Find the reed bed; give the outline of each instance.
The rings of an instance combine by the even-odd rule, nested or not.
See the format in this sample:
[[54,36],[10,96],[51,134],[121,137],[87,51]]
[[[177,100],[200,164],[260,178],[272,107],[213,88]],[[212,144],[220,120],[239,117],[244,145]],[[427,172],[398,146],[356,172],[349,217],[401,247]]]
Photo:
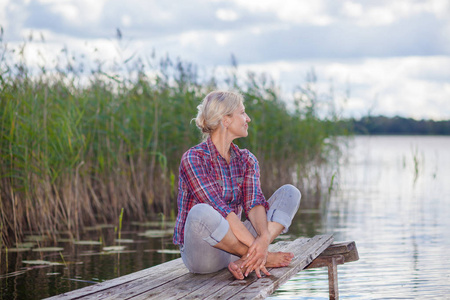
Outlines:
[[319,118],[317,114],[318,95],[314,91],[314,80],[309,80],[296,92],[294,108],[289,109],[280,97],[275,83],[262,74],[249,74],[244,78],[238,78],[235,66],[224,80],[217,79],[214,74],[200,77],[194,64],[164,58],[150,65],[139,59],[123,62],[125,72],[119,73],[115,70],[103,70],[101,62],[88,73],[71,58],[64,60],[64,65],[47,71],[43,66],[38,72],[27,64],[24,59],[12,59],[13,55],[20,56],[20,51],[13,52],[0,40],[0,213],[1,242],[7,245],[19,240],[29,230],[54,237],[64,230],[76,239],[82,226],[115,221],[124,209],[123,219],[142,220],[155,217],[161,213],[168,219],[175,219],[179,159],[183,152],[200,141],[200,134],[191,120],[196,114],[196,107],[207,92],[217,88],[237,90],[245,96],[247,112],[252,118],[249,137],[238,141],[239,146],[248,148],[257,155],[261,164],[263,189],[268,195],[283,183],[293,183],[305,191],[310,187],[313,178],[336,146],[334,138],[345,133],[345,128],[340,127],[335,113]]

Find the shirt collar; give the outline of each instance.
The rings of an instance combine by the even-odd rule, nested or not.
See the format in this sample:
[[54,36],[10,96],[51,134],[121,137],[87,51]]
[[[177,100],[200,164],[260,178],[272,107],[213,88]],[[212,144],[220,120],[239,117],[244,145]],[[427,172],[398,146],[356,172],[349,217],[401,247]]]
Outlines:
[[[221,156],[219,152],[214,144],[211,139],[209,136],[206,142],[209,150],[212,157],[217,157]],[[238,147],[233,143],[231,143],[230,151],[231,149],[230,161],[231,161],[236,157],[239,155]]]

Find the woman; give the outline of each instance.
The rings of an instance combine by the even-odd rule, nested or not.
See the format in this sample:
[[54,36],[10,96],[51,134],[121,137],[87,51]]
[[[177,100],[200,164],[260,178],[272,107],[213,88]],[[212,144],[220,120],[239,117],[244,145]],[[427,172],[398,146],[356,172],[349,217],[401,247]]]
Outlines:
[[[204,142],[188,150],[182,157],[179,172],[178,213],[173,241],[180,246],[181,256],[187,268],[194,273],[211,273],[227,267],[236,279],[242,279],[254,270],[259,279],[262,273],[270,275],[266,268],[288,266],[294,254],[281,252],[272,253],[267,251],[269,244],[281,233],[287,232],[293,218],[299,207],[301,195],[298,189],[291,185],[286,185],[276,191],[267,202],[260,187],[258,160],[252,153],[245,149],[239,149],[232,140],[248,136],[248,124],[251,120],[245,112],[242,95],[233,92],[215,91],[207,95],[198,107],[198,114],[195,120],[204,137]],[[242,210],[248,219],[244,222],[240,221]]]

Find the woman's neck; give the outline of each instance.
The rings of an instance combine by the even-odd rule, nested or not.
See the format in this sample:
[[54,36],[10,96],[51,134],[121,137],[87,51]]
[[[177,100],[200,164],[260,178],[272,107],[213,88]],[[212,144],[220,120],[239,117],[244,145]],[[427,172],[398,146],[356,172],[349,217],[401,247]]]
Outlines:
[[229,163],[230,161],[230,151],[232,140],[228,135],[227,129],[219,128],[211,134],[211,139],[213,143],[222,157]]

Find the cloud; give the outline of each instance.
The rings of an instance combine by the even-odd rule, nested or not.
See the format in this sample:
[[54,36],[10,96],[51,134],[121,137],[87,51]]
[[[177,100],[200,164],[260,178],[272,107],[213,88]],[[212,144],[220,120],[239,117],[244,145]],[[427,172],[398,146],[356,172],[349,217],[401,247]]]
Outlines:
[[[450,96],[450,56],[433,56],[425,57],[410,57],[353,59],[302,61],[282,61],[259,64],[242,65],[241,75],[250,70],[255,70],[260,73],[264,72],[270,75],[280,83],[286,99],[290,97],[295,87],[306,83],[306,75],[313,69],[318,79],[317,90],[318,95],[328,95],[330,88],[334,89],[335,101],[344,110],[346,117],[361,117],[369,113],[390,116],[400,115],[406,117],[444,119],[450,119],[450,107],[448,103]],[[350,97],[347,98],[347,88],[350,92]]]
[[[184,44],[187,49],[178,49],[176,55],[188,51],[199,57],[204,57],[203,49],[208,49],[218,55],[208,55],[208,63],[224,64],[224,58],[233,53],[243,62],[248,63],[285,59],[297,59],[365,57],[385,57],[411,55],[448,55],[450,51],[450,6],[447,1],[438,0],[422,1],[365,1],[363,6],[361,2],[347,1],[338,2],[327,0],[306,1],[288,0],[280,2],[268,0],[198,1],[158,1],[130,0],[126,3],[117,0],[88,2],[88,0],[77,1],[65,0],[35,0],[27,4],[16,5],[23,14],[25,20],[22,28],[53,31],[62,35],[68,35],[88,40],[113,37],[116,29],[121,28],[125,38],[140,40],[155,40],[155,46],[163,45],[166,38],[171,45],[170,40],[183,39],[187,35],[198,34],[205,38],[201,46]],[[193,49],[200,49],[200,53]]]
[[10,0],[5,0],[0,2],[0,26],[2,26],[5,32],[5,36],[8,38],[9,37],[23,38],[21,34],[22,25],[28,14],[26,10],[22,9],[25,5],[25,1],[21,0],[14,1]]
[[0,20],[4,20],[2,22],[4,27],[7,27],[9,22],[7,21],[9,21],[7,17],[7,9],[9,6],[10,5],[9,0],[3,0],[5,1],[0,1]]
[[[220,22],[207,20],[203,15],[212,15],[207,8],[195,22],[179,21],[187,26],[176,25],[160,30],[168,37],[184,36],[188,32],[198,31],[202,34],[201,46],[185,44],[186,49],[179,49],[176,55],[185,51],[195,54],[195,49],[200,49],[196,56],[206,59],[205,63],[223,64],[233,52],[242,63],[250,63],[286,59],[344,58],[367,57],[381,57],[427,55],[450,55],[450,37],[445,30],[448,20],[438,18],[436,14],[424,9],[407,10],[394,22],[386,22],[382,25],[358,24],[363,20],[368,20],[375,10],[386,14],[391,11],[389,6],[369,8],[355,19],[344,17],[339,6],[331,5],[326,9],[321,9],[322,5],[315,7],[302,6],[303,1],[285,2],[278,4],[272,1],[262,1],[259,6],[254,2],[235,1],[236,6],[221,11],[235,11],[235,21]],[[303,9],[307,12],[312,12],[309,18],[302,18],[300,14],[297,20],[291,20],[283,15],[283,11],[298,11]],[[333,23],[329,26],[317,25],[311,20],[329,19]],[[391,17],[401,8],[392,9]],[[209,48],[211,53],[203,53]],[[335,16],[330,14],[336,10]]]
[[234,10],[228,9],[221,9],[223,8],[216,10],[216,17],[220,19],[220,20],[232,22],[237,20],[239,17],[239,16]]
[[399,0],[395,1],[368,1],[363,4],[361,2],[351,1],[344,1],[342,8],[342,14],[343,16],[351,19],[356,25],[364,27],[371,26],[387,26],[412,17],[425,14],[432,15],[433,18],[442,19],[448,17],[450,6],[448,1],[442,0],[420,1]]
[[277,16],[280,21],[295,24],[306,24],[322,26],[328,25],[333,22],[333,18],[327,11],[325,1],[318,0],[312,1],[285,0],[281,2],[266,0],[233,0],[237,5],[248,10],[249,11],[254,14],[265,13],[271,13]]
[[[351,97],[346,103],[354,113],[363,114],[369,109],[388,114],[405,112],[418,117],[428,114],[437,118],[449,117],[445,102],[449,97],[447,84],[449,76],[444,67],[450,69],[448,62],[450,55],[450,2],[446,0],[367,0],[363,1],[347,0],[287,0],[283,1],[267,0],[202,0],[184,1],[130,0],[126,2],[117,0],[14,0],[3,0],[0,4],[0,24],[5,30],[5,41],[16,47],[32,30],[35,34],[42,31],[48,45],[33,45],[35,54],[39,50],[48,59],[66,45],[70,50],[82,52],[93,59],[113,60],[134,54],[146,57],[154,51],[161,56],[179,57],[205,68],[225,68],[230,65],[230,57],[233,53],[243,69],[263,70],[273,75],[286,91],[304,80],[305,75],[313,66],[326,85],[331,79],[335,85],[345,91],[347,83],[351,85]],[[114,40],[117,27],[121,30],[123,37],[121,42]]]

